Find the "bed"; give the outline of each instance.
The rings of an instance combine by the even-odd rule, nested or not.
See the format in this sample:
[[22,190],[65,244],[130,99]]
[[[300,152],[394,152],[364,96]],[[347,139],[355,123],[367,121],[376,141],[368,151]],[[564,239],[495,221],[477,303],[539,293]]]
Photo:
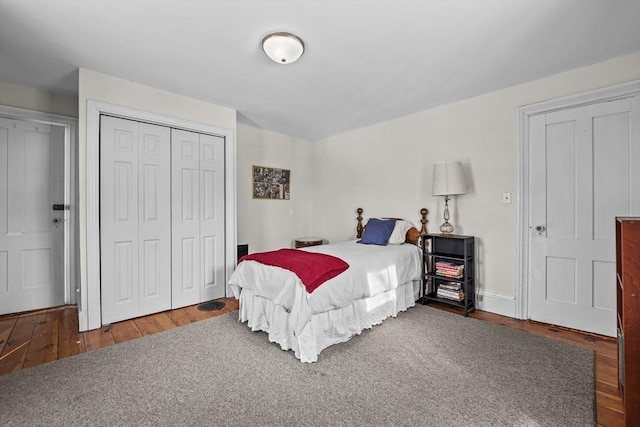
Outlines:
[[[356,240],[299,249],[284,249],[248,255],[241,259],[229,282],[234,297],[239,300],[239,321],[246,322],[252,331],[265,331],[270,342],[279,344],[283,350],[291,350],[301,362],[316,362],[322,350],[332,345],[347,341],[352,337],[413,306],[419,297],[423,272],[422,253],[420,246],[421,235],[426,234],[427,209],[421,209],[420,231],[409,221],[396,218],[370,218],[364,226],[360,207],[357,211]],[[306,266],[320,265],[326,260],[338,270],[341,262],[348,266],[343,271],[319,274],[311,286],[306,271],[295,273],[288,266],[269,262],[276,258],[280,260],[301,259]]]

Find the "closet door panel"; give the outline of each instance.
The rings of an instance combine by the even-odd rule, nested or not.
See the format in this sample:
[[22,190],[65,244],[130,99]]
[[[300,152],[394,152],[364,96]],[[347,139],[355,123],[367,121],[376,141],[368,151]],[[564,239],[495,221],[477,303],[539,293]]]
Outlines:
[[171,305],[171,177],[170,128],[143,123],[139,123],[139,169],[139,235],[140,239],[139,258],[141,265],[139,273],[139,299],[139,316],[170,309]]
[[[198,289],[197,284],[197,264],[199,259],[198,252],[198,239],[191,237],[183,237],[181,240],[181,259],[178,260],[182,274],[180,282],[181,286],[180,290],[179,290],[182,295],[188,295],[192,296],[197,294]],[[194,298],[193,303],[200,302],[195,299]]]
[[102,325],[137,316],[138,310],[138,295],[137,291],[138,273],[138,187],[137,183],[138,165],[138,142],[137,123],[103,116],[101,120],[100,145],[101,168],[100,175],[101,277]]
[[199,134],[176,129],[172,129],[171,155],[172,181],[171,185],[172,195],[172,293],[172,308],[177,308],[201,302],[200,297],[200,217],[200,186],[199,171],[200,165]]
[[225,296],[224,229],[224,138],[208,135],[200,135],[200,166],[201,188],[200,198],[201,202],[201,233],[202,239],[201,243],[203,284],[202,295],[203,301],[219,298]]
[[171,288],[170,273],[171,264],[170,167],[170,128],[141,123],[134,121],[104,116],[101,120],[100,153],[101,158],[100,185],[101,276],[102,325],[170,309],[171,305]]

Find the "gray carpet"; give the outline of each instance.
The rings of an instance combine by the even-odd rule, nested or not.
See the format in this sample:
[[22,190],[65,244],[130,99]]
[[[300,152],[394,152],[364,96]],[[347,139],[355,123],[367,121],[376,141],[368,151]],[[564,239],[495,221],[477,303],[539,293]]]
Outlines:
[[252,331],[237,321],[237,312],[217,317],[165,332],[0,377],[0,424],[5,426],[152,425],[238,425],[355,425],[512,426],[582,426],[594,424],[594,357],[592,351],[538,337],[519,331],[419,305],[344,343],[324,350],[316,364],[301,364],[293,355],[268,342],[266,334]]

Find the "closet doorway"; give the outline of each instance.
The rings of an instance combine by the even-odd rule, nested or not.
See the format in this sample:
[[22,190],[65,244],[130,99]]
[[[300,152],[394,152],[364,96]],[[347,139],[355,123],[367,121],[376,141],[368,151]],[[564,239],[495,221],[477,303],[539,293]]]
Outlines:
[[[103,316],[102,238],[101,197],[101,171],[106,167],[101,160],[101,122],[104,117],[110,117],[169,128],[174,136],[178,130],[198,135],[200,146],[198,150],[191,153],[200,156],[199,164],[198,195],[217,185],[216,197],[212,199],[197,199],[201,224],[198,242],[184,234],[179,235],[173,230],[181,228],[173,221],[169,226],[171,230],[171,308],[193,304],[226,295],[226,282],[235,267],[236,237],[235,143],[234,130],[98,101],[87,100],[87,113],[86,167],[81,168],[86,184],[82,192],[85,196],[86,216],[85,228],[86,232],[86,280],[81,281],[78,314],[80,332],[98,328],[109,322]],[[191,268],[183,271],[186,276],[199,277],[198,286],[190,286],[185,282],[176,283],[176,262],[187,262],[191,254],[199,260],[201,270],[205,266],[216,266],[202,273]],[[171,202],[170,212],[172,221],[176,220],[175,214],[178,197],[173,193],[178,181],[173,180],[170,184]],[[199,252],[186,253],[176,256],[177,246],[189,248],[188,239]],[[214,217],[223,233],[214,235],[209,234]],[[175,157],[179,153],[188,153],[190,148],[187,143],[179,151],[173,150],[171,155]],[[208,165],[214,158],[220,168],[215,171],[208,169]],[[189,295],[192,300],[175,298],[176,292]],[[217,151],[207,142],[210,137],[217,141]],[[140,287],[128,290],[132,296],[138,296]],[[171,174],[175,175],[176,171],[171,160]],[[113,271],[124,272],[128,271],[112,268]],[[139,263],[140,257],[130,263]],[[195,195],[192,188],[188,195]],[[105,281],[104,285],[114,285]],[[138,232],[138,244],[141,238]],[[141,163],[138,158],[138,169]]]
[[100,196],[102,325],[189,305],[225,296],[224,251],[224,137],[210,135],[122,118],[102,115],[100,121]]

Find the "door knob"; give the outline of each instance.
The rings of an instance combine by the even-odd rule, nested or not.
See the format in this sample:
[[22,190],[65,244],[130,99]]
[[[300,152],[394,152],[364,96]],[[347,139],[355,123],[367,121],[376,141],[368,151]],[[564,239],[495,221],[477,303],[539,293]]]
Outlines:
[[535,227],[535,229],[538,233],[539,236],[543,236],[544,231],[546,230],[545,226],[541,225],[539,225]]

